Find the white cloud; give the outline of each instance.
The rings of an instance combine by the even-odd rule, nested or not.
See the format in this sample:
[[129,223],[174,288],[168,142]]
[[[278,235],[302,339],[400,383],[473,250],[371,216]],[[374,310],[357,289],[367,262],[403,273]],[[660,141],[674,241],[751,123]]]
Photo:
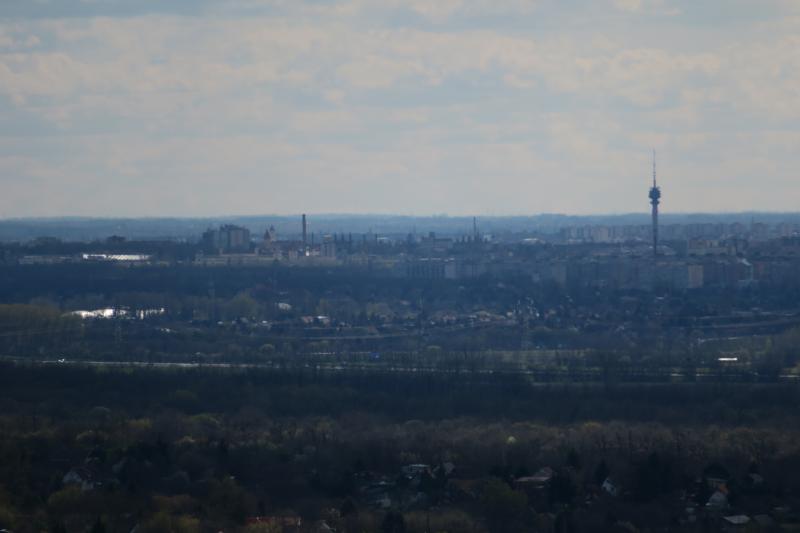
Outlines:
[[631,11],[633,12],[640,11],[642,7],[642,0],[614,0],[614,5],[619,9],[625,11]]

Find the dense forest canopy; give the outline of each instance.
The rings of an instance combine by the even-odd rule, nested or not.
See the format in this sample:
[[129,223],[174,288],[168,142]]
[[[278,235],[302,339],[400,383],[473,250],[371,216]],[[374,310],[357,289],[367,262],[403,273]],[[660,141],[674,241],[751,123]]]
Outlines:
[[[580,525],[580,531],[604,531],[616,522],[629,522],[639,528],[664,527],[677,530],[683,517],[676,495],[686,492],[702,507],[711,494],[695,479],[723,475],[728,479],[730,501],[754,514],[777,501],[791,505],[800,489],[794,472],[800,464],[800,449],[795,428],[798,389],[790,385],[634,385],[613,387],[568,385],[530,387],[508,378],[469,380],[395,375],[317,375],[287,370],[168,369],[3,365],[0,380],[0,525],[19,531],[105,529],[119,532],[137,526],[148,531],[256,530],[251,517],[303,517],[302,531],[315,531],[321,521],[342,531],[385,531],[387,521],[401,523],[404,530],[423,532],[431,522],[441,531],[543,531],[566,519]],[[387,511],[375,506],[367,492],[374,483],[384,483],[401,510]],[[528,491],[521,480],[546,466],[556,473],[549,489]],[[626,492],[618,496],[592,496],[609,476]],[[405,477],[404,468],[417,464],[431,465],[431,477]],[[754,471],[766,482],[756,488],[746,482]],[[702,518],[706,527],[714,529],[714,513]],[[401,503],[411,494],[427,503]],[[592,506],[578,505],[591,496]]]

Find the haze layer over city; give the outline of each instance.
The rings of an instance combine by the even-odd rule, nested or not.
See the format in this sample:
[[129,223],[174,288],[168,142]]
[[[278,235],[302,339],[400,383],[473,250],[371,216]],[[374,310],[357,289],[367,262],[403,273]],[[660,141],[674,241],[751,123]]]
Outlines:
[[765,532],[800,531],[800,182],[797,178],[800,100],[800,4],[792,0],[575,0],[329,0],[6,0],[0,4],[0,533],[268,533]]

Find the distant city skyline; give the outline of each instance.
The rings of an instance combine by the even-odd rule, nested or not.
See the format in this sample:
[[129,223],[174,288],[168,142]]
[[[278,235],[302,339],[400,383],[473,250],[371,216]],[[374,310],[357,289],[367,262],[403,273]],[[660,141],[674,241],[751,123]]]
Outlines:
[[800,212],[800,120],[800,3],[790,0],[580,0],[566,4],[555,0],[439,0],[350,0],[323,2],[308,0],[165,0],[160,2],[135,0],[8,0],[0,4],[0,218],[64,216],[220,217],[225,215],[366,214],[492,216],[541,214],[605,215],[649,212],[651,149],[658,151],[658,184],[665,192],[660,215],[693,213]]

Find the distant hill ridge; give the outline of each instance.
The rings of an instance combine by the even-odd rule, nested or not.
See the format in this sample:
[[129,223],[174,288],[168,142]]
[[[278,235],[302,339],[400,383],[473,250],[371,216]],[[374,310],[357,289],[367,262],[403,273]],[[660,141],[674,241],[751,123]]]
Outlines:
[[[301,233],[300,215],[273,215],[201,217],[108,218],[78,217],[22,218],[0,220],[0,242],[26,241],[45,236],[71,241],[91,241],[116,235],[132,239],[196,240],[205,229],[223,224],[234,224],[248,227],[254,234],[261,234],[268,226],[274,226],[280,239],[298,237]],[[424,216],[368,214],[308,214],[309,232],[319,235],[334,233],[401,235],[415,232],[425,234],[432,232],[443,235],[460,235],[471,234],[473,217],[440,215]],[[553,232],[568,226],[597,225],[620,226],[650,224],[649,213],[629,213],[624,214],[590,215],[543,214],[527,216],[478,216],[477,221],[480,232],[499,234],[504,233]],[[770,224],[789,223],[800,224],[800,213],[752,212],[735,213],[664,213],[660,219],[662,225],[678,224],[731,223],[749,224],[755,222]]]

